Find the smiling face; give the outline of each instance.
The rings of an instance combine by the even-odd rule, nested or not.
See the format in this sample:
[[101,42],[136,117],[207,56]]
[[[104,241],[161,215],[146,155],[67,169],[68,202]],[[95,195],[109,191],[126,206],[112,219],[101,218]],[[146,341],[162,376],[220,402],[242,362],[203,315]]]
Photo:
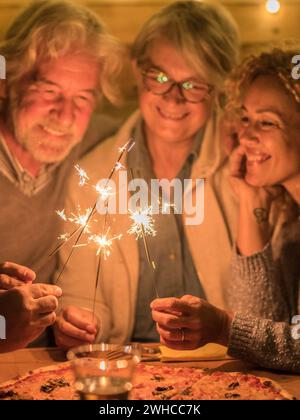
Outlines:
[[50,163],[61,161],[67,156],[74,145],[81,141],[90,119],[91,114],[95,106],[99,81],[100,68],[98,63],[88,55],[68,55],[51,61],[40,66],[36,81],[28,86],[22,94],[20,105],[11,111],[16,141],[26,149],[37,162]]
[[268,186],[281,184],[286,186],[296,178],[300,173],[300,107],[283,86],[278,79],[272,76],[258,76],[250,86],[245,95],[242,110],[241,124],[239,132],[240,143],[245,148],[246,162],[246,173],[245,178],[248,183],[254,186]]
[[[140,107],[145,124],[145,130],[148,141],[154,138],[158,141],[174,143],[192,139],[199,129],[204,126],[209,117],[211,108],[211,100],[210,95],[200,103],[192,103],[187,101],[180,92],[178,87],[174,86],[169,92],[162,95],[153,94],[145,85],[140,69],[136,68],[136,73],[139,89],[139,97]],[[169,78],[176,82],[190,82],[194,84],[203,83],[200,77],[196,73],[186,62],[186,60],[182,55],[170,42],[163,38],[160,38],[152,42],[147,52],[147,69],[159,70]]]

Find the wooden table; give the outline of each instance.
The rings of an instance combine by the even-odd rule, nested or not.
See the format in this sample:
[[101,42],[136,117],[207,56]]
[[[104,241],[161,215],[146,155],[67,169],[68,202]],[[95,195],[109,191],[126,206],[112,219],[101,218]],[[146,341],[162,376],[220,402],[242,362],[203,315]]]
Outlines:
[[[61,350],[54,348],[35,348],[33,349],[26,349],[4,354],[0,354],[0,383],[13,378],[18,375],[23,374],[30,370],[44,366],[58,363],[66,360],[65,353]],[[250,373],[259,376],[267,377],[276,381],[282,385],[285,389],[300,400],[300,375],[281,373],[263,370],[238,360],[221,360],[219,361],[205,361],[173,363],[171,365],[184,366],[191,366],[205,368],[216,369],[224,371],[238,371]],[[156,364],[161,362],[152,362]]]

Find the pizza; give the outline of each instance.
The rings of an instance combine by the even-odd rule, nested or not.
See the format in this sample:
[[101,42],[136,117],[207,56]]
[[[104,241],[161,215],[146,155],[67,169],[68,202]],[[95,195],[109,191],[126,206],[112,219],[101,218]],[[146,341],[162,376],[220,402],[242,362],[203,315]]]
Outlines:
[[[266,378],[257,377],[253,375],[236,372],[225,372],[189,367],[174,367],[162,364],[152,365],[141,363],[137,366],[133,382],[133,386],[128,398],[132,400],[261,400],[272,400],[295,399],[275,382]],[[70,362],[66,362],[31,371],[27,374],[16,378],[0,385],[0,400],[75,400],[80,398],[75,389],[75,380]]]
[[74,384],[74,377],[72,368],[70,362],[59,363],[59,364],[41,368],[30,371],[26,375],[19,376],[12,380],[6,382],[0,386],[0,400],[62,400],[79,399],[75,391]]
[[135,381],[130,395],[130,399],[163,400],[286,400],[295,399],[277,383],[272,380],[238,372],[227,372],[215,371],[213,372],[208,369],[181,367],[176,368],[164,365],[154,366],[140,364],[137,372]]

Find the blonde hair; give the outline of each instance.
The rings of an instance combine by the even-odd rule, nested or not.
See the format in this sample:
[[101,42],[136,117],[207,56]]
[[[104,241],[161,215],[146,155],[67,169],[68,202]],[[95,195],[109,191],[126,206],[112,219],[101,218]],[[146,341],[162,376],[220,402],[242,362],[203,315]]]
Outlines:
[[138,64],[142,64],[147,58],[148,48],[153,41],[161,37],[165,38],[176,47],[180,51],[187,61],[197,72],[206,81],[218,88],[221,88],[227,76],[237,62],[238,56],[238,46],[239,44],[236,24],[227,10],[219,5],[209,2],[188,0],[190,1],[177,1],[163,8],[157,13],[152,16],[144,25],[133,44],[131,52],[131,57],[136,60]]
[[119,95],[116,80],[122,68],[123,50],[118,41],[108,33],[104,25],[99,18],[85,7],[62,1],[50,1],[45,0],[32,3],[18,16],[6,33],[5,39],[0,45],[0,54],[4,56],[6,61],[6,80],[1,82],[5,87],[5,96],[4,101],[8,100],[7,95],[14,102],[20,95],[21,88],[34,80],[40,63],[71,53],[74,54],[83,52],[89,54],[101,63],[99,87],[105,97],[113,103],[118,103]]
[[[240,114],[241,105],[246,91],[257,77],[262,76],[272,76],[277,78],[290,96],[294,99],[300,110],[300,81],[293,77],[293,68],[295,65],[292,61],[293,57],[298,54],[296,49],[290,50],[284,50],[275,48],[269,52],[264,52],[256,56],[252,55],[246,58],[232,73],[226,82],[227,105],[226,103],[227,119],[232,122],[236,122]],[[286,190],[282,186],[281,191],[274,203],[271,217],[274,221],[281,215],[285,221],[290,221],[294,219],[298,216],[298,205]]]

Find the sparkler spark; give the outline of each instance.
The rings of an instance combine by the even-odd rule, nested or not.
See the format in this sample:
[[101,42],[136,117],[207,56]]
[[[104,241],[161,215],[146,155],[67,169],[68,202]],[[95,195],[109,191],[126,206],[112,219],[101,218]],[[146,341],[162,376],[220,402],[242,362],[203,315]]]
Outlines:
[[175,212],[176,208],[175,204],[171,204],[167,202],[163,202],[161,206],[161,213],[164,214],[169,214],[169,209],[170,209],[172,208]]
[[135,144],[136,143],[132,140],[134,139],[130,139],[130,140],[126,142],[123,146],[118,148],[119,153],[122,155],[125,151],[129,152]]
[[59,216],[60,217],[65,221],[67,221],[67,218],[65,213],[65,209],[61,210],[60,212],[60,210],[56,210],[56,212]]
[[102,187],[99,185],[97,185],[93,188],[95,188],[99,195],[102,201],[104,202],[108,200],[108,198],[114,195],[116,194],[109,191],[112,191],[112,187],[108,186],[106,187]]
[[[97,270],[93,308],[95,308],[95,301],[97,288],[99,280],[101,257],[103,254],[105,259],[110,255],[113,240],[120,239],[122,235],[108,238],[109,227],[105,235],[90,235],[87,244],[78,244],[82,234],[91,234],[89,222],[95,222],[94,216],[96,212],[97,200],[92,208],[87,209],[85,213],[81,214],[80,206],[78,204],[78,214],[71,213],[71,217],[67,217],[63,211],[57,212],[65,221],[69,221],[78,226],[71,234],[62,234],[59,238],[65,240],[50,253],[49,257],[54,255],[67,243],[76,235],[77,235],[75,242],[68,255],[60,271],[56,280],[57,284],[61,277],[72,255],[74,248],[81,246],[85,246],[92,242],[96,243],[98,246],[97,252],[98,258],[98,266]],[[123,147],[119,148],[119,155],[117,160],[111,170],[105,186],[101,188],[94,187],[100,195],[103,201],[107,201],[110,196],[116,194],[111,192],[112,188],[108,186],[108,184],[115,172],[124,167],[121,162],[124,153],[131,150],[135,143],[132,138]],[[74,167],[78,173],[80,178],[79,185],[84,186],[90,179],[85,171],[78,164]],[[93,317],[94,315],[94,309],[93,310]]]
[[72,217],[69,217],[68,220],[73,223],[82,227],[83,229],[83,233],[90,233],[90,226],[88,222],[89,219],[93,210],[93,209],[90,208],[86,209],[85,213],[81,214],[81,210],[79,204],[78,207],[78,214],[72,213],[71,214]]
[[115,165],[115,170],[117,171],[121,169],[125,169],[125,166],[123,165],[119,162],[118,161]]
[[57,238],[60,240],[68,241],[67,240],[69,239],[70,235],[69,233],[64,233],[66,234],[62,234]]
[[74,167],[78,173],[80,179],[79,184],[79,186],[82,186],[86,184],[89,179],[89,178],[85,170],[81,168],[77,163]]
[[98,246],[97,250],[96,255],[100,255],[100,253],[102,253],[104,257],[105,261],[108,258],[111,252],[113,241],[117,239],[120,240],[122,236],[122,234],[112,237],[109,238],[108,236],[110,229],[110,227],[109,227],[104,235],[92,235],[88,238],[89,242],[93,242]]
[[152,214],[152,206],[141,209],[135,211],[129,210],[130,214],[130,218],[133,222],[132,225],[128,231],[129,234],[135,234],[137,239],[142,238],[144,234],[148,236],[156,236],[156,232],[154,228],[154,222]]
[[87,243],[81,243],[83,244],[79,244],[73,245],[73,249],[74,248],[84,247],[88,245]]

